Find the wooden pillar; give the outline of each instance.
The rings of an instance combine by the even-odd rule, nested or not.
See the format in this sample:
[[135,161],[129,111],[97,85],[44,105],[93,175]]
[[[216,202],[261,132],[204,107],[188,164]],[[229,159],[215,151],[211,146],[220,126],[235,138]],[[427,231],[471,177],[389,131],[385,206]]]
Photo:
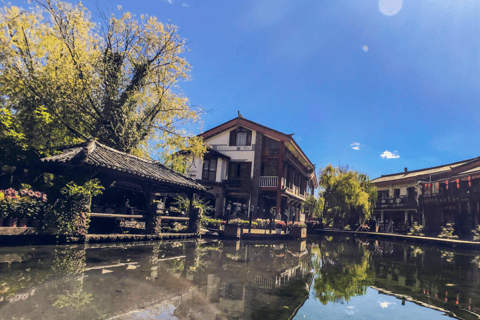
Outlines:
[[196,208],[195,209],[193,204],[194,200],[194,194],[195,193],[191,192],[187,194],[189,201],[189,217],[188,228],[188,232],[193,233],[198,233],[199,221],[200,219],[201,209]]
[[405,225],[409,224],[408,223],[408,211],[405,211]]
[[[281,141],[280,144],[279,156],[278,161],[278,182],[277,186],[276,205],[276,214],[280,213],[280,218],[282,213],[281,210],[281,201],[282,185],[282,181],[284,170],[284,160],[285,146],[283,141]],[[270,223],[270,234],[272,231],[272,223]],[[270,221],[274,221],[275,217],[272,217],[274,218]]]
[[278,183],[277,188],[276,207],[277,213],[281,213],[281,199],[282,185],[282,181],[284,170],[284,159],[285,147],[284,142],[281,142],[280,146],[278,164]]

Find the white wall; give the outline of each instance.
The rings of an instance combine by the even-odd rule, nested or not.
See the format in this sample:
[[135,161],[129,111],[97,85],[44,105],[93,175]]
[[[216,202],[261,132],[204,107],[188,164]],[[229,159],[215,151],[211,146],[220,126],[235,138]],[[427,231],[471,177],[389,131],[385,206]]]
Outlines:
[[396,185],[392,185],[380,187],[377,187],[378,192],[379,191],[383,191],[388,190],[389,192],[389,196],[392,197],[394,196],[394,189],[400,189],[400,196],[406,196],[408,195],[407,188],[412,187],[413,187],[417,184],[415,183],[410,183],[408,184]]
[[[255,154],[253,145],[255,141],[256,137],[256,131],[252,131],[252,145],[250,146],[239,147],[235,146],[229,146],[230,131],[237,129],[235,127],[220,133],[205,140],[204,142],[209,145],[213,147],[218,151],[230,157],[232,162],[252,162],[251,177],[253,177],[253,168],[254,156]],[[224,178],[228,173],[228,168],[225,169]],[[201,177],[201,171],[200,173],[200,179]]]

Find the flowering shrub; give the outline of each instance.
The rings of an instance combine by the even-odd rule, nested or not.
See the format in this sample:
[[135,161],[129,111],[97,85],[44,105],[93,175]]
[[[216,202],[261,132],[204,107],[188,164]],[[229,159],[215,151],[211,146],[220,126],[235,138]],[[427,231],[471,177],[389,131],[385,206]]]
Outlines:
[[249,225],[249,221],[240,219],[236,218],[238,219],[235,219],[229,220],[228,224],[235,224],[239,226],[247,226]]
[[447,222],[446,227],[442,227],[442,232],[437,236],[440,238],[454,239],[458,239],[458,236],[453,234],[455,231],[454,227],[454,223],[448,223]]
[[213,227],[217,227],[221,225],[222,223],[223,222],[219,219],[213,219],[207,218],[205,219],[204,220],[204,224],[207,226]]
[[269,220],[267,219],[261,219],[259,218],[254,221],[256,222],[258,227],[264,228],[268,226],[269,224]]
[[292,226],[293,227],[306,227],[306,224],[302,222],[297,221],[293,223]]
[[21,189],[19,192],[12,188],[4,190],[0,190],[0,217],[5,218],[5,217],[20,218],[39,218],[40,213],[43,213],[47,199],[47,195],[41,192],[28,189]]
[[425,234],[423,232],[423,225],[420,225],[416,222],[414,222],[412,227],[408,235],[415,236],[425,236]]
[[473,231],[472,229],[473,236],[474,234],[473,239],[475,241],[479,241],[480,239],[480,225],[477,225],[475,229]]
[[286,227],[286,223],[285,222],[280,220],[276,220],[276,228],[282,228]]

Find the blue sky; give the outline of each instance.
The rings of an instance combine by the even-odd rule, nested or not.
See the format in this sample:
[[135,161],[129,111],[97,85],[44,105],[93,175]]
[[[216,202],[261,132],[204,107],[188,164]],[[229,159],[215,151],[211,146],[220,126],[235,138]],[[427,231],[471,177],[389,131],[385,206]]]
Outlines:
[[[346,164],[373,177],[401,171],[406,167],[412,170],[480,156],[480,111],[480,0],[400,0],[286,1],[245,0],[241,1],[138,0],[134,1],[117,0],[109,3],[101,1],[101,5],[116,9],[117,4],[137,15],[144,13],[156,16],[163,22],[170,22],[179,26],[182,37],[189,41],[187,57],[192,66],[192,81],[180,85],[192,104],[211,110],[203,119],[203,128],[207,129],[236,117],[238,109],[247,118],[286,133],[295,133],[294,138],[317,167]],[[389,8],[399,13],[387,16],[379,8]],[[86,7],[94,11],[95,1],[82,1]],[[19,6],[28,7],[24,1],[12,1]]]

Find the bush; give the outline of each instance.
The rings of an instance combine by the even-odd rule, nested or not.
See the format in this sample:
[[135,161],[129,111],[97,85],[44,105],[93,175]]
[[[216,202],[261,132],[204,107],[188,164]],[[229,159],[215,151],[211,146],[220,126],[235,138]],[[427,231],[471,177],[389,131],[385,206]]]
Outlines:
[[47,200],[47,195],[41,192],[28,189],[21,189],[19,192],[12,188],[5,190],[0,190],[0,218],[5,218],[9,217],[14,218],[29,218],[38,219],[44,212]]
[[423,232],[423,225],[420,225],[416,222],[414,222],[412,227],[408,235],[413,236],[425,236],[425,234]]
[[80,186],[73,182],[67,183],[61,190],[62,198],[58,199],[50,209],[49,211],[50,217],[50,223],[57,227],[59,234],[70,236],[87,236],[90,219],[88,214],[91,203],[92,197],[101,194],[104,187],[100,185],[98,179],[93,179]]
[[219,227],[221,224],[222,220],[218,219],[214,219],[206,218],[204,220],[204,225],[206,226],[215,227]]
[[472,230],[473,235],[474,233],[473,240],[476,241],[480,241],[480,225],[478,225],[477,224],[476,229]]
[[454,223],[448,223],[447,222],[446,227],[442,227],[442,232],[437,236],[440,238],[454,239],[458,239],[458,236],[453,234],[455,230],[454,229]]
[[243,220],[236,218],[238,219],[235,219],[229,220],[228,224],[235,224],[239,226],[247,227],[249,225],[249,221],[245,220]]
[[286,227],[286,226],[285,222],[280,220],[276,220],[276,224],[275,222],[276,228],[282,228]]

